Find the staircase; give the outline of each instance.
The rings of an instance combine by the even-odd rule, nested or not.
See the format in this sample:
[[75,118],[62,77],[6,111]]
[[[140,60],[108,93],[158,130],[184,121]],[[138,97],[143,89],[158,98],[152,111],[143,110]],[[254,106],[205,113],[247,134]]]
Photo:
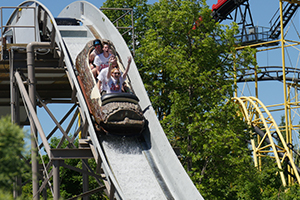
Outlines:
[[[285,27],[292,17],[296,11],[299,6],[299,5],[295,3],[290,3],[292,4],[286,4],[286,5],[283,10],[283,28],[285,28]],[[276,16],[275,15],[278,15],[276,19],[270,29],[271,34],[270,35],[269,37],[273,39],[277,39],[279,36],[281,32],[280,29],[280,13],[276,12],[274,16],[272,19]]]

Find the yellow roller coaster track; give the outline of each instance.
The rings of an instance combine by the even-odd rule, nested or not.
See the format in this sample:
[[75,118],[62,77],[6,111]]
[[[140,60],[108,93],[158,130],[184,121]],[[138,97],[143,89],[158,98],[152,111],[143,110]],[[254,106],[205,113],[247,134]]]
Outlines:
[[[289,164],[290,168],[289,173],[294,177],[294,181],[298,182],[300,185],[300,179],[298,169],[293,160],[293,158],[281,132],[275,121],[269,111],[266,107],[260,100],[255,97],[234,97],[233,100],[235,102],[239,105],[242,112],[244,120],[246,123],[254,128],[255,132],[253,135],[256,134],[261,135],[258,137],[252,137],[251,142],[251,147],[252,145],[254,163],[256,167],[260,167],[259,161],[261,157],[267,156],[275,159],[280,175],[283,185],[286,186],[287,184],[287,179],[283,171],[283,165],[285,161]],[[273,133],[277,133],[277,137],[274,141]],[[283,146],[279,146],[280,143]]]

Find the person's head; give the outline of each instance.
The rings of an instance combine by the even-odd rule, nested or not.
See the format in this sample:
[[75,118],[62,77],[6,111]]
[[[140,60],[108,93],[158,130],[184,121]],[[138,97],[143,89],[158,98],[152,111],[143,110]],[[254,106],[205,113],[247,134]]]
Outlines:
[[116,57],[114,54],[112,54],[109,59],[110,61],[113,60],[114,60],[112,63],[112,67],[115,68],[115,67],[119,68]]
[[109,53],[109,50],[110,48],[108,44],[103,44],[103,49],[102,47],[103,52],[108,53]]
[[108,53],[113,55],[114,54],[112,49],[110,47],[108,52],[110,52]]
[[118,78],[119,78],[121,74],[119,68],[113,68],[111,72],[111,76],[117,79]]
[[96,47],[94,46],[100,45],[102,48],[102,44],[100,40],[99,39],[95,39],[93,42],[93,46]]
[[100,50],[104,47],[103,46],[100,40],[99,39],[95,39],[93,42],[93,45],[98,52],[99,50],[102,51]]

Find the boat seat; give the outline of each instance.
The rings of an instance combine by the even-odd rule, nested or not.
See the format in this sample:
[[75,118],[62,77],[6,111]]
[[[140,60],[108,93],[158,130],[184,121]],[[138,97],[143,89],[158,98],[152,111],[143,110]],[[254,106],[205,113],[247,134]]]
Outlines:
[[139,101],[138,97],[135,95],[131,93],[110,93],[102,95],[101,99],[102,103],[102,107],[103,106],[108,103],[113,102],[129,102],[137,104]]

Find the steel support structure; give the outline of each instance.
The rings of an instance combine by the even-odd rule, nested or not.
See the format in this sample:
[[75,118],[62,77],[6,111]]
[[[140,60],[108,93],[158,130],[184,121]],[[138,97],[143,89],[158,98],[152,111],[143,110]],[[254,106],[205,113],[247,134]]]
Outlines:
[[[16,124],[20,124],[20,101],[19,103],[20,94],[16,84],[16,80],[14,76],[12,75],[14,74],[13,67],[13,61],[14,59],[13,54],[14,49],[11,49],[10,54],[10,63],[9,61],[10,67],[9,66],[10,72],[10,89],[11,109],[11,118],[12,122]],[[14,198],[21,196],[22,180],[19,176],[15,178],[14,192],[13,194]]]
[[[124,14],[115,19],[111,19],[112,22],[119,31],[124,30],[126,30],[120,34],[123,36],[129,32],[131,32],[132,40],[132,51],[133,57],[135,54],[135,37],[134,26],[134,22],[133,9],[131,8],[100,8],[101,11],[104,10],[118,11],[122,11],[125,12]],[[123,19],[124,19],[125,16],[129,15],[130,13],[131,21],[131,25],[130,23],[127,27],[125,26],[119,26],[119,21]]]
[[[50,189],[54,200],[60,199],[60,175],[59,167],[67,168],[81,173],[83,177],[83,184],[82,193],[71,199],[83,198],[89,200],[89,196],[95,193],[104,191],[111,199],[115,198],[115,190],[112,181],[105,180],[106,176],[101,169],[102,161],[99,156],[89,138],[88,132],[90,128],[87,122],[86,117],[79,114],[81,109],[78,104],[77,91],[73,85],[73,81],[69,80],[70,87],[72,95],[69,100],[50,100],[39,94],[36,83],[39,78],[36,74],[47,73],[61,73],[57,68],[66,68],[64,61],[64,54],[54,43],[55,39],[56,29],[52,28],[51,32],[48,32],[47,22],[49,15],[40,7],[38,7],[38,13],[36,16],[36,7],[30,7],[34,12],[34,24],[42,24],[42,34],[45,35],[49,33],[49,42],[32,42],[28,44],[26,50],[27,56],[24,56],[24,44],[7,44],[4,39],[1,45],[1,63],[6,61],[3,59],[4,51],[9,52],[8,58],[9,62],[10,102],[12,121],[21,126],[20,113],[20,105],[24,106],[29,122],[31,133],[31,159],[27,160],[27,164],[31,162],[32,176],[31,180],[32,184],[32,191],[33,199],[39,199],[41,195],[47,200],[47,189]],[[73,104],[62,119],[58,120],[50,110],[47,105],[49,103],[66,103],[64,102]],[[37,114],[37,105],[46,111],[56,126],[46,135],[42,125]],[[0,8],[1,22],[1,38],[4,33],[4,29],[15,28],[30,28],[36,29],[36,26],[25,26],[3,25],[2,20],[2,11],[3,7]],[[64,159],[82,159],[82,169],[66,165]],[[16,183],[14,191],[14,197],[21,196],[21,190],[22,182],[28,182],[28,180],[21,180],[20,177],[16,177]],[[62,133],[61,138],[58,144],[55,148],[51,148],[48,141],[58,132]],[[133,13],[132,9],[127,9],[127,14],[131,12],[131,23],[124,34],[131,31],[133,43],[133,49],[135,44],[134,40],[133,17]],[[89,189],[89,176],[94,177],[99,186],[93,189]],[[45,49],[54,57],[44,56],[37,56],[37,49]],[[88,163],[88,159],[95,159],[97,166],[96,173]],[[78,128],[71,134],[71,129],[76,127],[76,119],[81,118],[82,122]],[[49,160],[47,164],[40,153],[43,148],[46,152]],[[76,147],[74,143],[80,132],[82,137],[79,140],[79,147]],[[65,81],[68,76],[68,71],[64,70],[66,74],[64,79],[54,78],[59,82]],[[70,121],[65,130],[61,125],[68,120]],[[4,7],[11,9],[21,9],[24,7]],[[68,143],[67,147],[63,148],[64,140]],[[56,86],[52,84],[46,87]],[[51,81],[53,77],[50,79],[43,78]],[[119,27],[119,29],[124,29],[124,27]],[[43,163],[39,164],[38,160]],[[17,61],[14,60],[17,56]],[[38,183],[41,179],[41,184]]]
[[[255,81],[256,90],[257,90],[257,81],[268,80],[280,80],[283,84],[283,103],[274,105],[266,106],[260,101],[258,99],[258,93],[256,92],[256,97],[235,97],[234,99],[240,106],[246,122],[255,129],[252,134],[256,140],[252,139],[251,142],[255,166],[261,168],[263,164],[261,158],[267,156],[275,159],[278,168],[282,183],[285,186],[290,185],[296,182],[300,185],[300,179],[299,175],[300,171],[298,166],[294,164],[292,133],[300,129],[298,125],[293,125],[292,113],[298,113],[295,110],[299,108],[300,103],[298,100],[297,92],[299,88],[299,71],[286,66],[285,53],[287,47],[294,47],[300,44],[300,42],[285,39],[283,19],[283,0],[279,0],[280,22],[280,39],[266,42],[262,42],[245,46],[239,47],[238,46],[237,51],[246,47],[257,48],[257,52],[279,49],[281,50],[281,60],[282,62],[280,67],[269,67],[259,71],[255,68],[251,74],[256,77],[247,78],[247,76],[240,74],[241,76],[237,75],[237,81]],[[284,111],[284,127],[279,128],[271,114],[274,111]],[[287,167],[287,175],[285,175],[282,170],[285,163]],[[300,1],[285,1],[289,3],[296,3],[300,4]],[[279,45],[275,47],[268,47],[272,44],[278,43]],[[294,73],[298,74],[298,76],[292,76],[288,77],[288,75]],[[282,132],[285,132],[286,136],[284,139]],[[274,72],[281,73],[274,76]],[[294,91],[296,95],[292,96],[292,91]],[[267,145],[262,144],[266,141]],[[261,47],[265,47],[262,49],[258,49]],[[277,144],[283,144],[281,146]]]
[[[45,192],[48,187],[53,194],[53,199],[57,200],[60,198],[59,173],[59,165],[79,172],[83,174],[83,193],[76,196],[88,199],[89,195],[100,191],[104,191],[106,188],[103,184],[105,175],[97,175],[88,164],[87,160],[95,157],[91,149],[89,139],[82,139],[78,149],[74,143],[80,131],[83,132],[83,136],[87,138],[87,125],[85,119],[74,133],[72,137],[68,135],[71,129],[74,125],[78,117],[79,109],[78,105],[75,100],[74,104],[61,120],[57,120],[35,89],[34,81],[35,77],[34,69],[30,69],[28,73],[28,79],[24,76],[22,72],[18,71],[18,67],[13,65],[13,57],[14,51],[11,51],[10,73],[11,91],[11,105],[12,119],[14,122],[18,122],[19,115],[19,107],[21,102],[19,102],[19,96],[22,96],[22,102],[25,106],[30,121],[31,131],[32,145],[33,151],[31,159],[32,167],[33,199],[39,199],[40,195],[43,194],[45,200],[47,197]],[[53,129],[48,135],[46,135],[40,122],[36,110],[37,103],[49,114],[56,126]],[[55,149],[51,148],[48,141],[54,134],[58,130],[62,133],[62,137],[58,145]],[[82,159],[83,167],[81,169],[66,165],[63,161],[66,159]],[[88,176],[95,177],[100,187],[90,190],[88,187]],[[39,152],[40,152],[43,147],[47,153],[49,159],[49,163],[45,163]],[[63,129],[62,124],[71,117],[70,121],[66,129]],[[65,139],[68,143],[67,149],[61,147]],[[39,155],[44,165],[38,164],[37,159]],[[100,169],[101,163],[101,159],[95,159]],[[20,192],[16,191],[15,197],[20,196]],[[43,141],[38,146],[38,138],[39,138]],[[40,186],[38,180],[42,180],[42,184]],[[42,169],[42,176],[38,173]],[[54,168],[49,172],[51,165]],[[54,183],[49,182],[52,178]],[[17,182],[21,184],[19,178]],[[30,66],[27,68],[35,68]],[[27,84],[28,90],[25,88]],[[31,84],[31,89],[29,89]]]
[[[28,81],[28,90],[29,96],[33,109],[34,110],[30,112],[36,112],[36,82],[35,78],[34,51],[37,48],[49,48],[51,47],[50,43],[38,43],[34,42],[27,45],[27,59]],[[38,148],[37,150],[38,144],[36,138],[38,138],[37,131],[34,121],[32,117],[29,118],[31,130],[31,153],[32,173],[32,177],[33,195],[34,193],[33,199],[37,200],[39,199],[38,194],[39,185],[38,170]]]
[[[237,7],[235,12],[234,21],[238,23],[238,25],[240,25],[242,26],[241,33],[241,41],[249,41],[249,37],[248,39],[249,34],[248,31],[249,31],[249,27],[253,29],[254,33],[254,36],[257,37],[257,36],[254,25],[252,15],[250,9],[249,1],[245,1],[245,2],[241,4]],[[240,21],[238,21],[239,19],[240,17]],[[256,38],[255,38],[256,40],[258,39]]]
[[[271,114],[265,105],[258,99],[254,97],[235,97],[233,100],[239,105],[243,114],[245,122],[250,126],[254,128],[253,138],[251,140],[251,146],[252,146],[254,162],[256,167],[260,167],[258,158],[268,156],[275,159],[278,168],[282,183],[285,186],[287,186],[287,182],[286,178],[284,174],[283,167],[284,162],[287,162],[290,167],[290,172],[292,171],[293,176],[296,181],[300,185],[300,175],[299,177],[300,170],[295,164],[290,149],[285,141],[285,139],[281,133],[281,131],[277,125]],[[255,140],[257,134],[262,140]],[[278,145],[282,143],[282,146]],[[274,136],[276,133],[276,137]]]

